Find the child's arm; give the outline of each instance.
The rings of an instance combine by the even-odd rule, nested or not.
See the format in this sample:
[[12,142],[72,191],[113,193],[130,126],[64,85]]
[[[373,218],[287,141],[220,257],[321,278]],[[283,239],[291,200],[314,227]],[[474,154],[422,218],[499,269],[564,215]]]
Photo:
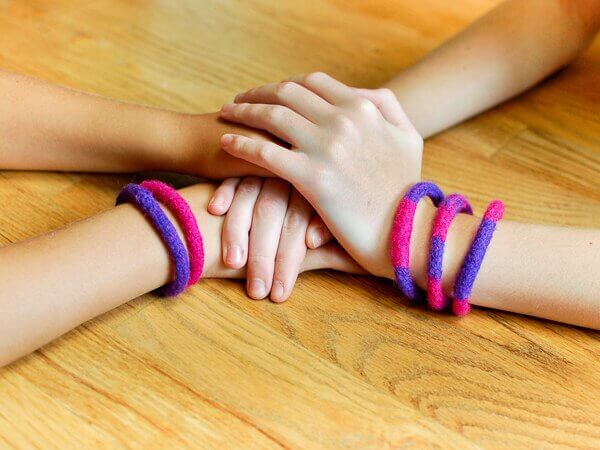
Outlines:
[[[384,86],[390,89],[355,89],[355,93],[370,99],[384,115],[400,100],[406,113],[422,136],[427,137],[495,105],[529,88],[573,59],[592,39],[600,24],[600,0],[510,0],[501,5],[415,64],[404,70]],[[312,249],[331,239],[330,232],[317,215],[308,226],[307,243]],[[212,209],[213,213],[224,214],[229,206],[240,209],[239,200],[234,201],[231,181],[227,180],[217,192],[220,207]],[[234,225],[229,233],[226,225],[226,238],[241,246],[245,255],[251,252],[243,235]],[[268,278],[273,271],[269,260],[262,258],[253,265]],[[279,202],[280,208],[285,208],[285,202]],[[250,220],[252,214],[247,214],[246,221]],[[293,280],[287,279],[287,283],[293,285]],[[298,253],[296,260],[303,257]]]
[[571,61],[588,45],[600,26],[600,2],[596,0],[508,0],[416,63],[399,74],[384,85],[393,91],[417,129],[423,137],[427,137],[481,112],[526,90]]
[[[144,170],[163,170],[187,173],[208,178],[220,178],[237,175],[269,175],[266,171],[243,161],[237,160],[222,152],[218,144],[220,136],[233,128],[219,119],[218,114],[188,115],[115,101],[71,90],[35,79],[0,70],[0,169],[108,172],[132,172]],[[258,136],[256,131],[235,127],[240,132]]]
[[[167,283],[171,266],[168,252],[152,226],[134,206],[122,205],[63,229],[20,243],[0,248],[0,367],[32,351],[86,321]],[[222,219],[206,214],[206,205],[214,189],[211,185],[196,185],[180,191],[192,208],[199,222],[204,241],[206,259],[204,277],[238,278],[244,276],[244,271],[228,269],[222,265],[220,255],[220,236]],[[338,247],[332,246],[326,249],[308,252],[301,270],[308,270],[328,267],[355,272],[361,270]]]
[[[596,329],[600,329],[600,230],[528,224],[506,220],[499,222],[478,276],[472,295],[471,304],[515,312]],[[455,219],[447,239],[444,260],[444,292],[450,294],[462,263],[482,218],[461,214]],[[418,284],[425,289],[427,283],[427,266],[430,237],[435,209],[430,203],[425,201],[419,205],[412,242],[411,269]]]
[[[269,85],[242,94],[235,99],[238,103],[223,106],[222,116],[229,120],[268,130],[291,144],[292,148],[227,134],[222,140],[223,149],[231,154],[262,166],[292,183],[317,211],[337,239],[362,267],[376,275],[393,278],[394,274],[390,261],[389,241],[394,213],[400,199],[409,186],[420,179],[422,140],[398,104],[395,116],[386,120],[372,103],[356,95],[355,91],[321,72],[294,79],[284,87]],[[600,328],[600,231],[524,224],[506,221],[500,222],[472,294],[473,303],[593,328]],[[451,229],[446,245],[443,281],[447,294],[454,281],[481,219],[461,215]],[[411,271],[422,287],[427,276],[426,262],[434,210],[423,201],[419,207],[412,242]],[[273,92],[286,92],[286,98],[279,103],[273,101]]]

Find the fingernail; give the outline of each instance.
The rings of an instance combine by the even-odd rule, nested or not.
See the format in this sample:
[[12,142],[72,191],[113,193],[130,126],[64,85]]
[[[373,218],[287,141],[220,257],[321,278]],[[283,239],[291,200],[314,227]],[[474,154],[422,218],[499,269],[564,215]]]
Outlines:
[[238,102],[239,100],[240,99],[241,99],[243,94],[239,94],[234,98],[234,102]]
[[230,134],[226,134],[222,136],[221,140],[222,144],[228,144],[232,143],[233,139],[233,135]]
[[273,288],[271,294],[271,299],[275,301],[282,301],[285,293],[284,284],[282,281],[275,281],[273,285]]
[[316,248],[323,244],[324,238],[324,229],[321,227],[317,227],[311,234],[311,241],[313,248]]
[[263,299],[266,295],[266,287],[264,281],[260,279],[251,279],[248,284],[248,292],[251,297],[257,299]]
[[221,111],[225,112],[231,110],[233,105],[231,104],[224,104],[221,109]]
[[232,245],[227,247],[226,262],[228,265],[235,266],[242,264],[242,252],[241,247],[236,245]]

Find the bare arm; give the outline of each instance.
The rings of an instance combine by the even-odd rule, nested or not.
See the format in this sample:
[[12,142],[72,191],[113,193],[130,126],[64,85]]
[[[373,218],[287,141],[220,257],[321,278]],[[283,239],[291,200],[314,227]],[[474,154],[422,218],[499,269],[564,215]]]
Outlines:
[[[398,104],[394,115],[386,120],[373,104],[357,95],[354,90],[321,72],[294,78],[294,82],[260,87],[239,95],[235,104],[223,105],[222,116],[226,119],[275,131],[280,139],[290,139],[293,151],[271,143],[255,141],[242,136],[226,135],[222,140],[224,151],[262,166],[293,183],[295,187],[314,207],[343,247],[371,274],[394,278],[394,269],[390,263],[390,232],[396,206],[409,186],[420,180],[422,148],[422,140]],[[600,328],[600,231],[505,222],[500,222],[472,294],[472,303],[593,328]],[[452,226],[446,245],[443,283],[449,293],[482,218],[461,215]],[[411,245],[413,249],[410,269],[421,286],[425,286],[427,272],[426,263],[435,208],[421,202]],[[286,92],[285,107],[277,103],[282,92]]]
[[233,129],[249,135],[260,136],[257,132],[229,125],[220,120],[217,114],[189,115],[115,101],[50,84],[40,80],[0,70],[0,169],[108,172],[132,172],[144,170],[165,170],[192,174],[208,178],[243,175],[269,175],[266,171],[243,161],[235,159],[220,151],[219,140],[222,134]]
[[[473,290],[471,302],[476,305],[510,311],[591,328],[600,329],[600,230],[526,224],[509,221],[500,221],[483,263]],[[450,230],[446,244],[443,284],[445,292],[450,295],[455,280],[478,227],[481,219],[463,214],[457,217]],[[411,245],[413,258],[411,270],[418,284],[425,289],[427,281],[427,263],[430,237],[435,208],[423,201],[416,216],[415,229]],[[387,276],[393,278],[391,271]]]
[[[0,367],[36,349],[82,323],[166,283],[170,275],[170,264],[168,252],[149,222],[132,205],[121,205],[89,219],[78,222],[64,229],[20,243],[0,248]],[[204,277],[240,278],[244,276],[244,271],[225,268],[220,259],[220,238],[222,218],[206,214],[206,205],[214,188],[210,185],[196,185],[180,191],[191,206],[198,219],[204,237],[206,261]],[[330,267],[342,270],[356,271],[360,270],[337,246],[331,246],[326,249],[309,251],[301,270]]]
[[600,26],[600,2],[596,0],[508,0],[389,81],[385,86],[394,92],[413,123],[424,138],[432,135],[498,104],[530,88],[571,61],[588,45]]

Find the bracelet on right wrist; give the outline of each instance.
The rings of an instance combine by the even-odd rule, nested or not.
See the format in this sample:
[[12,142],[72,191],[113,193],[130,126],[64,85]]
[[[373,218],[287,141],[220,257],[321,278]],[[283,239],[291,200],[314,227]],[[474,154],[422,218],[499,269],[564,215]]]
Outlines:
[[[390,247],[392,263],[395,271],[396,283],[405,296],[412,301],[422,299],[424,295],[423,291],[417,287],[410,273],[410,244],[416,207],[422,197],[429,196],[437,208],[430,238],[429,254],[427,270],[427,297],[429,306],[435,310],[446,310],[450,304],[442,290],[442,268],[446,237],[452,221],[457,214],[462,213],[473,214],[466,197],[458,194],[451,194],[447,198],[433,182],[420,182],[412,186],[398,205],[390,237],[391,242]],[[452,310],[456,316],[463,316],[470,311],[470,297],[476,278],[498,222],[504,214],[504,204],[499,200],[494,200],[489,205],[483,217],[479,228],[464,259],[455,281],[453,291]]]

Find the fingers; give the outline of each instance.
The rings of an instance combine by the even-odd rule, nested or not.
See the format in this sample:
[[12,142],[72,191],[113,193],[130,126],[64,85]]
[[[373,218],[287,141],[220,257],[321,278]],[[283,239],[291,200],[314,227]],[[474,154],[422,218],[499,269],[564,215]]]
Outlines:
[[332,105],[316,94],[303,86],[293,82],[281,82],[283,83],[270,84],[255,88],[236,96],[235,103],[248,103],[277,104],[285,106],[303,116],[314,123],[317,123],[326,119],[333,109]]
[[240,135],[225,134],[221,139],[221,146],[224,151],[236,157],[240,158],[264,168],[276,175],[293,183],[303,178],[308,170],[308,166],[305,155],[291,151],[279,145],[266,141],[260,141]]
[[371,89],[353,88],[354,92],[363,97],[369,100],[376,105],[384,118],[393,125],[398,126],[403,126],[410,125],[412,128],[412,124],[401,106],[394,93],[390,90],[386,88],[376,89]]
[[328,75],[321,72],[317,72],[306,75],[300,75],[292,77],[287,81],[292,81],[303,86],[321,97],[330,103],[335,105],[349,100],[355,95],[350,87]]
[[315,249],[327,243],[333,239],[333,236],[328,228],[319,215],[315,215],[310,222],[309,226],[308,226],[305,239],[307,247],[311,249]]
[[275,269],[271,294],[271,299],[276,302],[282,302],[288,299],[296,282],[300,267],[306,255],[306,247],[305,240],[306,230],[312,215],[312,208],[308,202],[294,189],[291,195],[280,238],[275,261]]
[[221,110],[221,117],[227,120],[242,124],[250,127],[267,131],[273,135],[296,147],[300,147],[313,141],[317,131],[317,126],[299,114],[289,108],[279,105],[243,103],[240,104],[235,103],[224,105]]
[[248,253],[248,241],[249,233],[252,223],[253,211],[263,183],[262,178],[253,177],[243,178],[236,191],[231,205],[224,221],[222,235],[222,253],[225,266],[236,269],[242,268],[246,264]]
[[265,298],[271,290],[275,265],[275,260],[289,200],[290,184],[280,179],[268,178],[264,183],[255,205],[252,219],[247,268],[247,290],[250,297],[256,299]]
[[240,182],[241,178],[234,177],[236,178],[231,178],[225,179],[215,191],[208,205],[207,211],[214,215],[224,215],[229,209],[233,200],[237,187]]

